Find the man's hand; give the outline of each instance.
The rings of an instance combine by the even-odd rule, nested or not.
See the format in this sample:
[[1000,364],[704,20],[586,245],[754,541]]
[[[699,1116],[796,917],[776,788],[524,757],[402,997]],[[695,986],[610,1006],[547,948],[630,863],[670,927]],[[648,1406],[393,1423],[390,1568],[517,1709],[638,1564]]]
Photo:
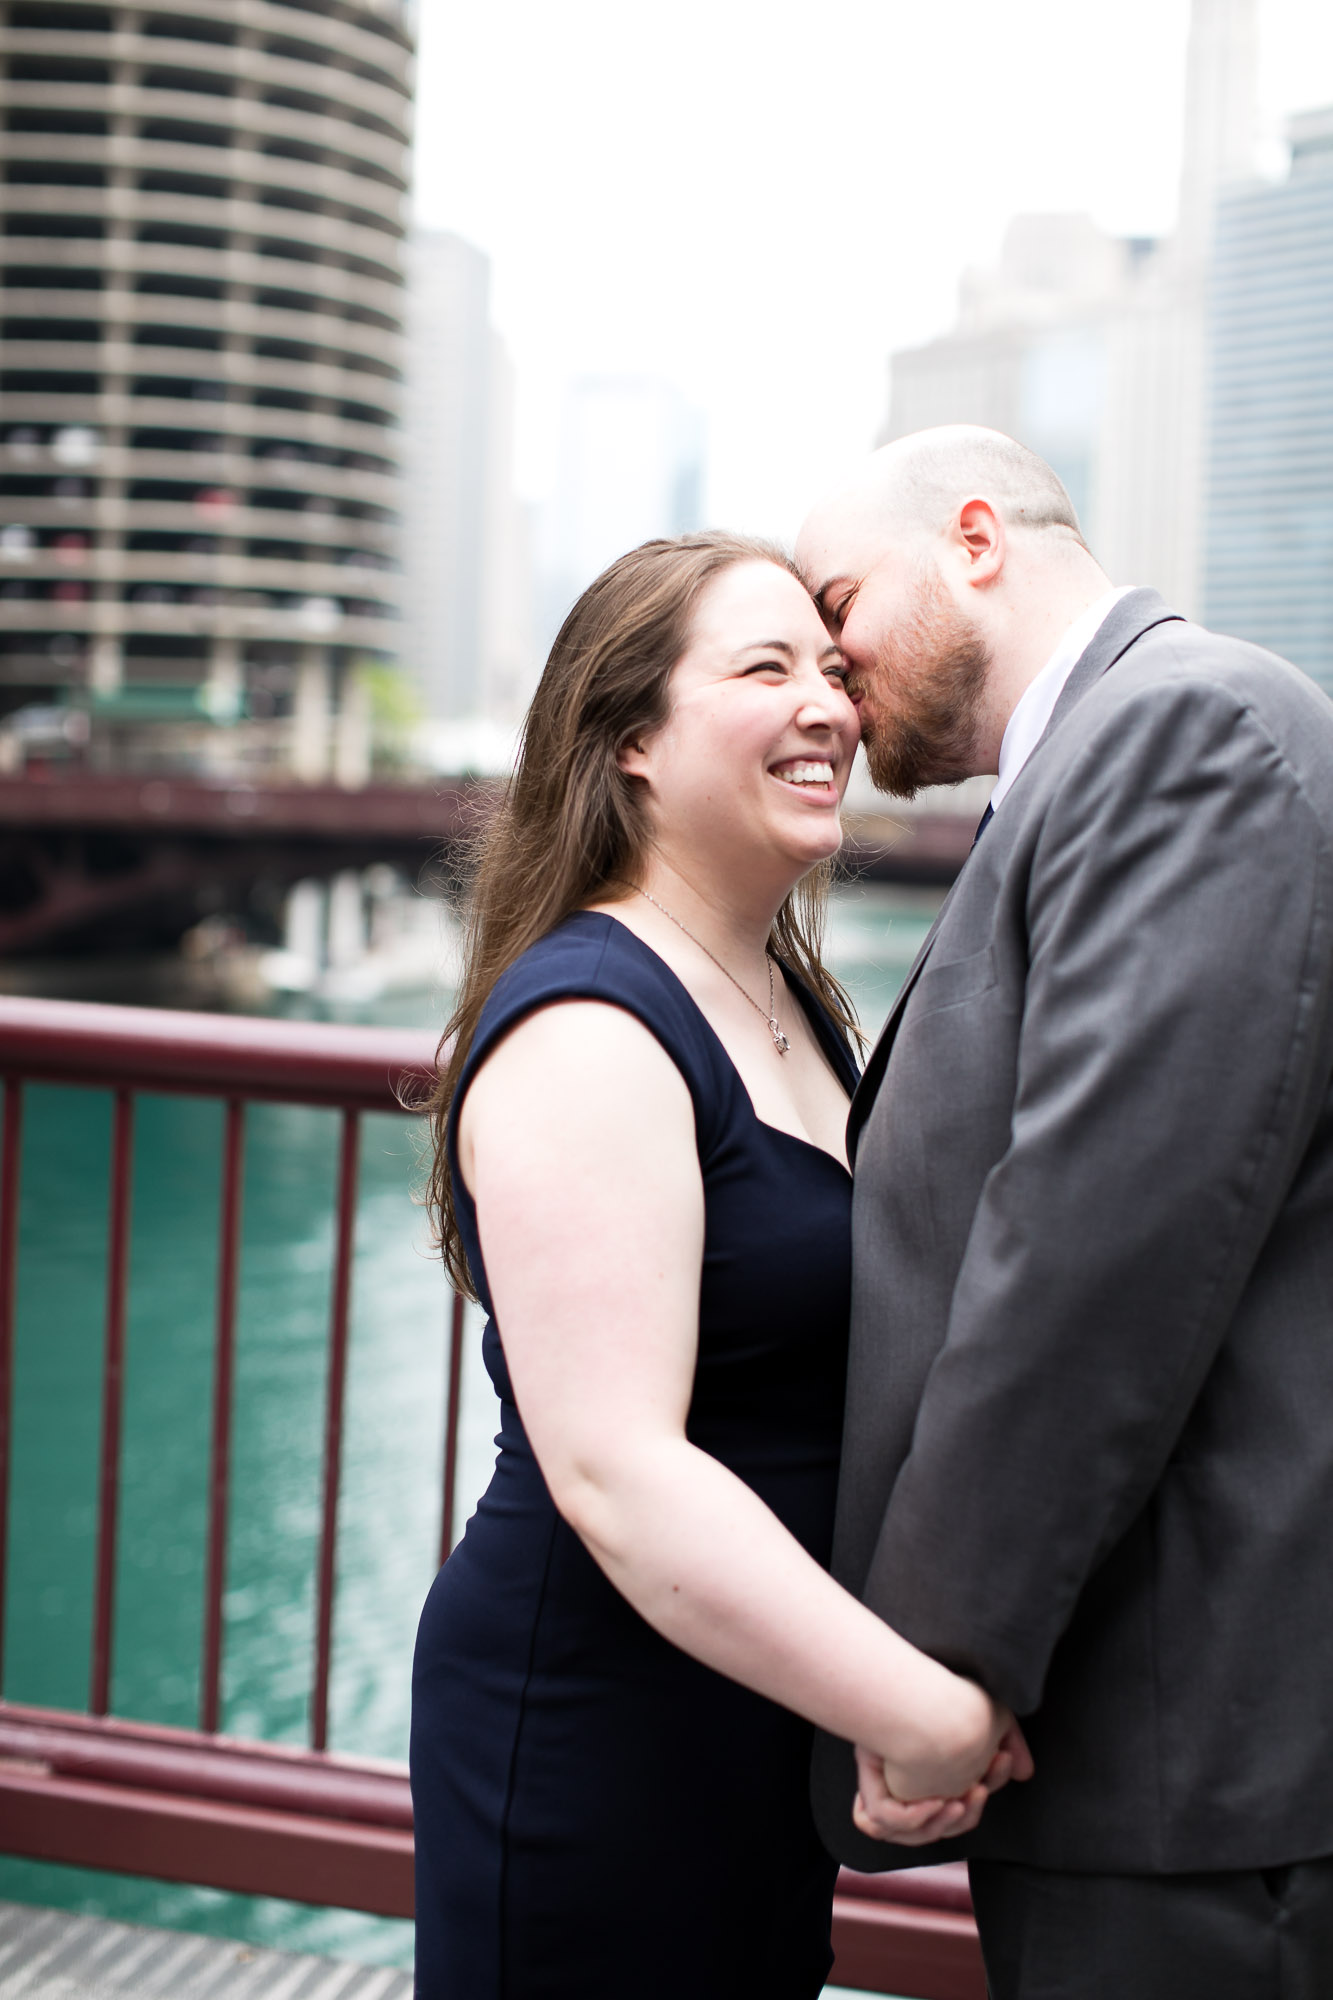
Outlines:
[[870,1838],[906,1846],[919,1846],[968,1833],[978,1824],[990,1795],[1012,1780],[1023,1782],[1032,1777],[1035,1765],[1019,1724],[1010,1716],[990,1765],[980,1782],[959,1797],[947,1800],[935,1798],[904,1802],[890,1793],[885,1780],[883,1760],[858,1746],[856,1752],[859,1786],[851,1817],[858,1831]]

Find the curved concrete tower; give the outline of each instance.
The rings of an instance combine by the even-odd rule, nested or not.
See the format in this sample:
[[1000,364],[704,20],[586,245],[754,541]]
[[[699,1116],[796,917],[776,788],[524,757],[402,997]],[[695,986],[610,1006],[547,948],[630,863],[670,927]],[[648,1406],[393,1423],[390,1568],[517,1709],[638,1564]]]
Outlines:
[[[338,688],[356,657],[394,654],[397,579],[390,573],[397,491],[402,205],[406,184],[412,50],[399,0],[167,0],[159,7],[62,0],[0,0],[4,119],[0,137],[0,713],[45,700],[87,714],[95,760],[140,762],[168,752],[205,770],[243,762],[316,778],[339,769]],[[341,774],[355,782],[358,751],[343,740]]]

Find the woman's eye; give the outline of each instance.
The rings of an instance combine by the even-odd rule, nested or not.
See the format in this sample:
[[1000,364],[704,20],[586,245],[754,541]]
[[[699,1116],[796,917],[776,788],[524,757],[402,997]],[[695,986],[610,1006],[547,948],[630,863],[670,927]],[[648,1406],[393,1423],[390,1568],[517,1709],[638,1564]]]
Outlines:
[[773,672],[784,676],[787,670],[784,664],[775,660],[756,663],[745,671],[747,675],[763,672]]
[[850,668],[844,664],[833,664],[824,669],[825,673],[845,688],[850,676]]

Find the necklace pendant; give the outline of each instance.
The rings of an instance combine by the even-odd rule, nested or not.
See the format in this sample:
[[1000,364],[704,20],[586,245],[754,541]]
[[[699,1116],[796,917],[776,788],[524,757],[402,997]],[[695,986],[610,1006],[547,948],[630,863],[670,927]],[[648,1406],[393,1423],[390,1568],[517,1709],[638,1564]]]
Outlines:
[[[750,1005],[763,1016],[762,1004],[754,999],[732,972],[670,911],[646,890],[635,885],[635,891],[656,908],[699,948],[718,968]],[[777,1053],[785,1057],[791,1045],[780,1027],[775,1012],[775,985],[774,962],[770,952],[766,948],[765,953],[768,975],[770,1011],[766,1019]]]

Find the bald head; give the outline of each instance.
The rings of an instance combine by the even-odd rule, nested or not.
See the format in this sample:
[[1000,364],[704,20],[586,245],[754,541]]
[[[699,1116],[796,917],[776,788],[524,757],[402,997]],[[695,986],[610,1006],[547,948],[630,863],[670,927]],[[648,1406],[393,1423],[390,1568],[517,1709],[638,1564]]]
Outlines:
[[1057,539],[1086,548],[1072,500],[1056,473],[1036,453],[1001,432],[975,426],[938,427],[907,436],[876,451],[853,479],[816,506],[802,531],[797,557],[826,527],[855,528],[901,536],[934,535],[944,531],[968,499],[986,499],[1009,529],[1053,530]]
[[870,458],[869,498],[877,493],[884,510],[907,525],[916,525],[928,533],[943,529],[965,500],[975,495],[989,499],[1009,527],[1061,530],[1083,543],[1079,521],[1066,488],[1049,465],[1034,452],[1001,432],[970,426],[950,426],[917,433],[882,448]]

